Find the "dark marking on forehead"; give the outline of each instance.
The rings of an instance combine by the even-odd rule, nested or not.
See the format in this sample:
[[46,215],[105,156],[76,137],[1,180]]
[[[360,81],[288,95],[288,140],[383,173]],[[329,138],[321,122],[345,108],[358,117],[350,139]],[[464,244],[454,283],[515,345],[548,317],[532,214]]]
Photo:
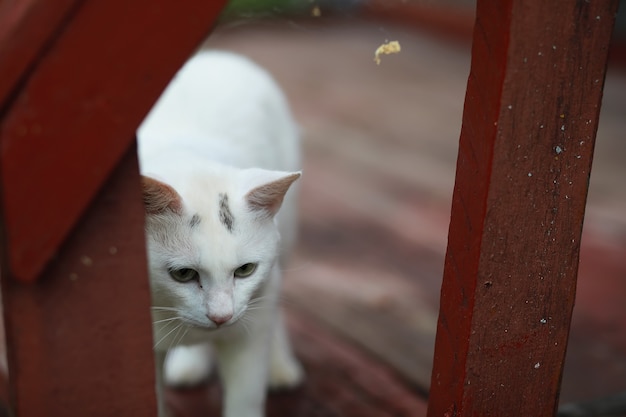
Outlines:
[[221,223],[226,227],[229,232],[233,232],[234,218],[229,208],[228,199],[228,195],[221,193],[219,196],[219,218]]
[[195,227],[199,224],[201,220],[199,215],[198,214],[194,214],[191,219],[189,223],[191,228],[193,228]]

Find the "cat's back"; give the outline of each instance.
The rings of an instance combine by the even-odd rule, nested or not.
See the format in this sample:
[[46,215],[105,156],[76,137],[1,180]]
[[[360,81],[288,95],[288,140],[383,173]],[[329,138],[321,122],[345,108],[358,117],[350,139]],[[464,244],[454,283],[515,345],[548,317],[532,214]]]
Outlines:
[[247,58],[229,52],[204,50],[193,56],[183,67],[168,86],[138,130],[139,150],[143,170],[151,170],[177,157],[209,160],[238,167],[254,167],[283,170],[295,170],[299,168],[298,140],[298,130],[291,115],[283,93],[269,74]]

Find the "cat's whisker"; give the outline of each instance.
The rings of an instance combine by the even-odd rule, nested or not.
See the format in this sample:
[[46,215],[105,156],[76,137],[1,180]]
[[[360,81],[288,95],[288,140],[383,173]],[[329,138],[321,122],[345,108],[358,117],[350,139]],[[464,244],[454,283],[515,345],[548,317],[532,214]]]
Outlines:
[[248,324],[249,317],[248,317],[244,314],[241,318],[240,320],[241,326],[245,332],[248,337],[252,336],[251,335],[251,332],[248,326],[249,322]]
[[153,320],[153,324],[157,324],[165,322],[170,322],[175,320],[179,320],[179,317],[169,317],[171,318],[166,318],[154,321]]
[[254,305],[250,306],[250,304],[246,309],[246,311],[255,311],[270,310],[275,308],[274,306],[270,305]]
[[251,307],[255,306],[267,300],[275,299],[277,297],[274,295],[270,295],[272,296],[264,296],[253,298],[246,304],[250,307]]
[[261,309],[271,307],[265,304],[249,304],[246,306],[246,310],[249,311],[257,309]]
[[185,328],[184,332],[183,333],[180,337],[176,345],[179,345],[183,340],[190,328],[188,326],[184,326]]
[[174,347],[178,345],[178,341],[176,341],[180,333],[183,328],[184,327],[182,321],[181,324],[176,328],[178,329],[172,338],[172,339],[168,348],[168,350],[171,350],[173,346]]
[[177,312],[178,310],[178,309],[173,307],[155,306],[154,306],[149,307],[153,310],[162,311],[173,311]]
[[[268,296],[263,296],[251,299],[245,308],[249,311],[268,309],[274,309],[276,303],[280,305],[291,306],[297,306],[296,300],[290,299],[288,295],[283,293],[279,293],[281,294]],[[277,302],[264,303],[265,300],[272,300],[273,298]]]
[[162,337],[159,340],[159,341],[154,344],[153,348],[155,348],[172,333],[181,327],[183,324],[184,323],[180,322],[172,329]]
[[246,307],[246,311],[261,311],[266,310],[264,311],[275,309],[275,307],[274,303],[248,303]]
[[256,297],[250,299],[250,302],[257,302],[271,298],[275,297],[273,296],[275,295],[268,295],[264,296],[260,296]]
[[[173,320],[171,320],[167,321],[164,325],[160,326],[158,330],[160,332],[162,332],[169,328],[172,324],[175,324],[177,320],[181,320],[180,319],[179,317],[174,317]],[[153,322],[153,326],[154,324],[158,324],[160,323]]]

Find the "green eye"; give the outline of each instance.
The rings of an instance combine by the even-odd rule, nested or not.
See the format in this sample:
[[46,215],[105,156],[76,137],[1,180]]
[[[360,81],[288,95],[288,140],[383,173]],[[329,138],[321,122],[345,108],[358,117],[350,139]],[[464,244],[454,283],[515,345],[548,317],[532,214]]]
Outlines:
[[255,271],[257,267],[257,263],[247,263],[237,268],[234,272],[234,276],[238,278],[245,278],[251,276]]
[[196,270],[188,268],[182,268],[180,269],[173,269],[169,271],[170,276],[177,281],[182,282],[187,282],[198,278],[199,274]]

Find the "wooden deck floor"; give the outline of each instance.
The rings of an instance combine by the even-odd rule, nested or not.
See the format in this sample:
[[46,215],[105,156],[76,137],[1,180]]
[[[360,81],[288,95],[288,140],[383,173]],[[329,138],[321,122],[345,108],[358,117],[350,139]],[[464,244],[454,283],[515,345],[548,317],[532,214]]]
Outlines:
[[[291,21],[254,21],[217,28],[208,46],[242,52],[268,68],[286,90],[304,134],[304,173],[302,181],[300,246],[286,274],[285,297],[295,344],[310,375],[305,387],[295,392],[270,396],[270,416],[423,416],[428,388],[442,272],[462,110],[470,56],[469,44],[448,43],[390,23],[353,19],[345,20]],[[612,69],[608,76],[582,246],[578,294],[563,382],[562,402],[578,401],[626,390],[626,144],[626,74]],[[195,416],[208,408],[215,410],[219,403],[218,387],[212,386],[208,397],[196,391],[170,392],[170,401],[182,416]],[[380,67],[373,62],[373,51],[385,40],[400,40],[402,53],[384,57]]]

